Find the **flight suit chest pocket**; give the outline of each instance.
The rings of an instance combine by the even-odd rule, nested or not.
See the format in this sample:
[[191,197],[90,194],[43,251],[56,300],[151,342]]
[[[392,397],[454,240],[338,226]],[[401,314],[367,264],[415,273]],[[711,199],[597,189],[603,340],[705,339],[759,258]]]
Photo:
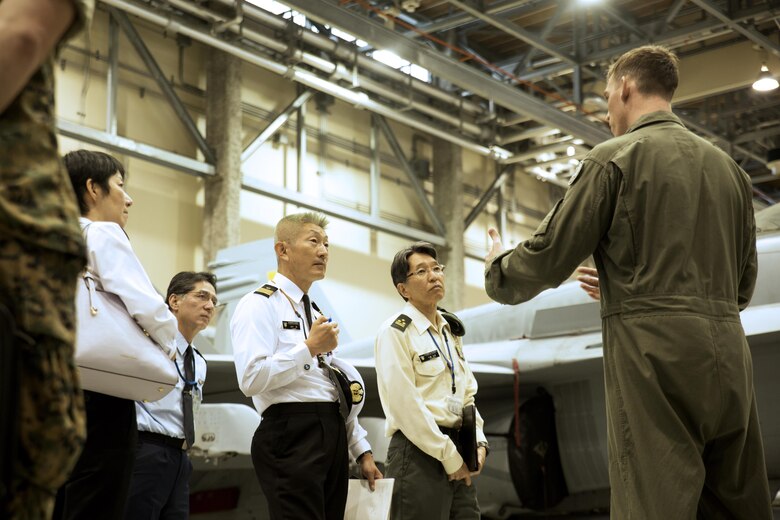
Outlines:
[[432,377],[439,375],[445,368],[444,362],[436,349],[429,352],[415,352],[414,356],[414,366],[415,372],[421,376]]
[[533,250],[540,250],[546,247],[550,243],[552,236],[551,237],[552,225],[554,224],[554,220],[563,202],[561,198],[555,205],[551,211],[547,215],[540,224],[537,229],[533,234],[532,238],[528,242],[528,247]]

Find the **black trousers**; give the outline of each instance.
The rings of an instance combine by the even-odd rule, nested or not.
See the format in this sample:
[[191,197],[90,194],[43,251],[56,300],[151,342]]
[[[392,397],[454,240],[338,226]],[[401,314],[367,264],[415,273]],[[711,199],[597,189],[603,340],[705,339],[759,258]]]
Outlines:
[[80,457],[71,475],[57,493],[53,519],[58,520],[99,519],[120,519],[124,517],[134,462],[137,437],[136,412],[133,401],[84,390],[87,425],[87,439]]
[[268,502],[271,520],[343,520],[346,504],[348,484],[348,456],[345,423],[339,412],[338,403],[285,403],[270,406],[263,414],[263,419],[253,438],[252,447],[252,460],[259,482]]
[[[192,472],[192,466],[186,451],[181,449],[183,439],[174,439],[160,435],[139,432],[135,463],[125,520],[187,520],[189,516],[189,479]],[[178,447],[173,446],[177,441]]]

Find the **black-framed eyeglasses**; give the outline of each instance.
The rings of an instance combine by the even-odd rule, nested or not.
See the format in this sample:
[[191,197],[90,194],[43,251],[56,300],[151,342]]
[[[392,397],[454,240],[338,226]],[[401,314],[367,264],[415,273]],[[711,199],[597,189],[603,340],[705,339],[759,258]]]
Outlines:
[[198,291],[192,291],[185,294],[193,296],[197,300],[203,302],[211,301],[215,308],[219,305],[219,301],[217,297],[212,293],[208,291],[204,290]]
[[419,279],[424,279],[429,272],[435,275],[440,276],[444,275],[444,273],[446,266],[444,265],[438,264],[432,267],[426,268],[422,267],[411,273],[407,274],[407,279],[411,277],[415,277]]

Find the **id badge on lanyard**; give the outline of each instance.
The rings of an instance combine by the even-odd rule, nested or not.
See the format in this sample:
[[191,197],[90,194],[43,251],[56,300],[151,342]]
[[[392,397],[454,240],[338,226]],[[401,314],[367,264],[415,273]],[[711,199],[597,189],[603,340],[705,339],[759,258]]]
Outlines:
[[445,399],[447,410],[454,415],[461,417],[463,413],[463,401],[452,394]]
[[448,356],[445,356],[444,352],[439,346],[429,328],[428,331],[429,335],[435,346],[437,350],[445,361],[446,365],[450,372],[451,376],[451,391],[453,398],[456,392],[455,373],[454,359],[452,357],[452,356],[446,332],[443,332],[445,342],[447,349]]
[[199,409],[202,403],[202,393],[200,389],[202,388],[200,381],[198,385],[197,383],[192,389],[192,396],[193,414],[193,418],[198,416]]

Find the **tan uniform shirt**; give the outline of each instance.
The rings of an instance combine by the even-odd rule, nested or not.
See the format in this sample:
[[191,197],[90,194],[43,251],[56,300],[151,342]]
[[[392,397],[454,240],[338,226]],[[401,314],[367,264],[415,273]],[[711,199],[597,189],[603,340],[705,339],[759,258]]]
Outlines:
[[[438,426],[460,428],[463,407],[474,403],[478,385],[463,355],[461,338],[452,335],[449,325],[438,312],[438,323],[434,325],[412,305],[407,303],[402,312],[383,323],[378,332],[375,345],[375,354],[378,390],[386,418],[386,433],[388,437],[400,430],[413,444],[430,456],[441,461],[448,475],[461,468],[463,461],[451,439],[440,431]],[[486,441],[483,431],[483,420],[477,412],[477,441]],[[451,352],[456,392],[452,394],[452,373],[447,364]]]

